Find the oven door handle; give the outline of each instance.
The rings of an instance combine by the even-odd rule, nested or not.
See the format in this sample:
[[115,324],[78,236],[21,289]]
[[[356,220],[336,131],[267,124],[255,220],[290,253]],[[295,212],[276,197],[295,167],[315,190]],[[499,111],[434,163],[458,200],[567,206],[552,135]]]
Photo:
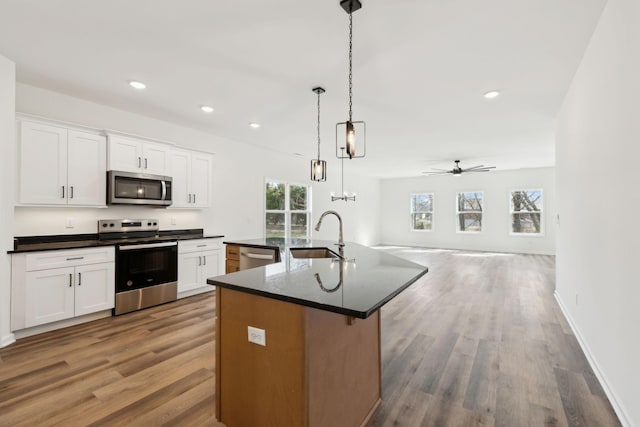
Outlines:
[[145,244],[133,245],[123,246],[119,246],[119,250],[123,251],[127,251],[140,249],[155,248],[175,246],[177,246],[177,241],[160,243]]

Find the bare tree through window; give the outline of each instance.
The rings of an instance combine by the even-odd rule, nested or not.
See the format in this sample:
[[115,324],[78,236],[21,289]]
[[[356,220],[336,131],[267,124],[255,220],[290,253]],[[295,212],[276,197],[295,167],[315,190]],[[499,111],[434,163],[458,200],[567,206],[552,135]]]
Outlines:
[[433,225],[432,223],[433,207],[433,194],[427,193],[420,194],[411,194],[411,229],[415,231],[422,231],[431,230]]
[[510,203],[511,207],[512,233],[533,234],[537,234],[541,233],[541,216],[543,199],[542,194],[542,190],[519,190],[511,192],[511,199]]
[[459,232],[480,232],[482,228],[483,202],[483,192],[463,192],[457,194],[457,209],[458,223],[457,227]]

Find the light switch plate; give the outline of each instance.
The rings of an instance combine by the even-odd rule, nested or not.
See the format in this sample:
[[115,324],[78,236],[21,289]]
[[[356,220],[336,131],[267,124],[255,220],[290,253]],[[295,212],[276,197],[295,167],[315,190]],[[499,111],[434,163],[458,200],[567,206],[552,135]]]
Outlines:
[[266,331],[263,329],[256,328],[248,325],[248,341],[262,346],[266,346]]

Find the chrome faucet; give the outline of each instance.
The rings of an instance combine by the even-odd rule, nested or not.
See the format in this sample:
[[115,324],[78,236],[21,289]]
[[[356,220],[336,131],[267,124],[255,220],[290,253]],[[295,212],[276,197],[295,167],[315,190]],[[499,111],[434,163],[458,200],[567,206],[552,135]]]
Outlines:
[[316,231],[319,231],[322,221],[326,215],[331,214],[335,215],[339,221],[339,239],[338,243],[339,251],[340,258],[344,258],[344,248],[345,244],[343,240],[343,231],[342,220],[340,216],[337,212],[332,210],[328,210],[321,215],[315,228]]

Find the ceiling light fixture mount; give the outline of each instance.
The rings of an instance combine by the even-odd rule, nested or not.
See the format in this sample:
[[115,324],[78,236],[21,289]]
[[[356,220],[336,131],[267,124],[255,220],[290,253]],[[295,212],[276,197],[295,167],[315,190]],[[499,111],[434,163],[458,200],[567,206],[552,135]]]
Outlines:
[[321,87],[316,87],[311,90],[317,94],[317,159],[311,159],[311,180],[313,181],[322,182],[326,181],[326,161],[320,159],[320,94],[325,93],[325,89]]
[[500,94],[500,91],[498,90],[492,90],[487,92],[482,96],[487,99],[493,99],[497,98]]
[[146,84],[143,83],[139,81],[130,81],[129,84],[132,87],[136,89],[141,90],[146,88]]
[[[353,63],[353,19],[352,14],[361,8],[363,4],[358,0],[342,0],[339,5],[349,14],[349,61],[348,84],[349,109],[348,113],[349,117],[346,122],[341,122],[336,124],[336,157],[340,159],[345,158],[353,159],[365,157],[366,153],[366,123],[363,121],[353,121],[352,115],[353,83],[352,65]],[[356,135],[361,135],[362,153],[358,154],[360,150],[356,150]],[[345,137],[344,145],[338,142],[341,132]]]

